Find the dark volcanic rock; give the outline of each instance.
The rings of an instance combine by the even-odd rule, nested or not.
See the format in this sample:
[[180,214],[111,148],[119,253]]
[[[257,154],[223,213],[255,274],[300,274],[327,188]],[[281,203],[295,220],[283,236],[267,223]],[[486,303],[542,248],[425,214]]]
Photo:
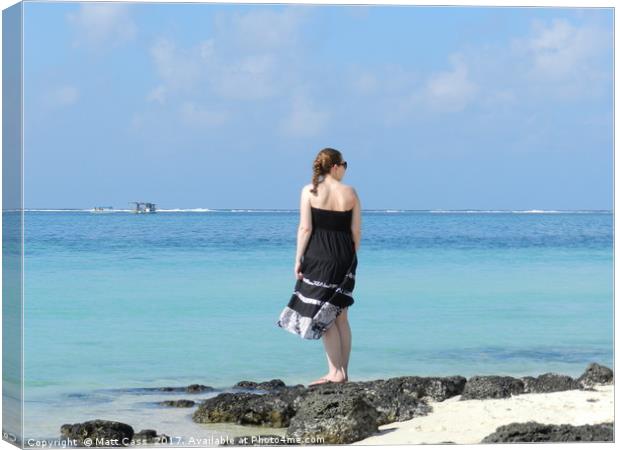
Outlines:
[[192,420],[198,423],[208,423],[227,422],[240,423],[243,416],[247,410],[247,405],[249,401],[261,396],[259,394],[249,393],[222,393],[214,397],[203,401],[199,406],[197,410],[193,413]]
[[522,380],[508,376],[474,376],[467,380],[462,394],[460,400],[498,398],[507,398],[513,395],[523,394],[524,390],[524,383]]
[[285,388],[286,386],[282,380],[278,379],[273,379],[271,380],[258,383],[253,381],[241,381],[236,384],[233,388],[237,388],[254,389],[264,390],[268,391],[276,389]]
[[[204,401],[194,414],[193,420],[200,423],[229,422],[245,425],[253,425],[287,427],[291,419],[298,411],[303,401],[309,396],[337,395],[343,398],[361,394],[378,412],[378,425],[405,420],[428,414],[432,409],[427,402],[427,398],[439,401],[461,393],[466,382],[466,378],[457,376],[444,378],[430,377],[402,377],[383,380],[341,383],[329,383],[305,387],[301,385],[293,387],[284,387],[278,382],[271,384],[274,388],[263,395],[252,393],[226,393]],[[235,387],[251,388],[255,386],[254,382],[240,382]]]
[[179,400],[167,400],[159,402],[159,405],[165,406],[176,407],[186,408],[187,407],[191,407],[195,406],[196,403],[192,400],[181,399]]
[[147,443],[170,443],[170,437],[164,434],[158,435],[156,430],[150,429],[144,429],[134,435],[132,441],[133,445],[139,445]]
[[299,388],[284,388],[263,395],[252,393],[223,393],[202,402],[191,418],[198,423],[231,422],[242,425],[249,425],[279,427],[287,427],[295,412],[292,404],[302,390]]
[[464,377],[460,376],[442,377],[403,376],[386,380],[384,387],[390,390],[394,388],[397,390],[403,390],[411,393],[415,392],[419,398],[427,397],[432,400],[440,402],[451,397],[462,394],[464,388],[467,381]]
[[427,377],[406,376],[383,380],[379,380],[356,382],[350,382],[343,384],[329,383],[312,386],[299,398],[303,398],[313,392],[330,393],[338,393],[342,395],[362,394],[378,412],[378,425],[399,421],[409,420],[415,417],[426,415],[433,410],[427,403],[427,399],[441,401],[461,393],[466,382],[465,378],[460,376],[448,377]]
[[187,386],[186,391],[186,392],[191,393],[198,393],[208,391],[213,391],[214,389],[213,387],[199,384],[194,384]]
[[173,387],[165,386],[167,387],[153,388],[151,389],[165,392],[178,392],[185,391],[185,387]]
[[304,400],[309,397],[333,395],[343,398],[359,395],[363,396],[377,411],[378,425],[411,418],[417,416],[425,415],[432,410],[426,402],[420,399],[417,392],[398,391],[398,386],[395,382],[390,387],[385,387],[385,381],[379,381],[336,383],[328,383],[311,386],[302,392],[293,404],[295,410],[299,411]]
[[522,423],[513,423],[498,427],[495,432],[485,437],[480,443],[517,442],[552,442],[587,441],[599,442],[608,441],[613,441],[613,422],[609,422],[600,424],[575,426],[567,424],[556,425],[548,424],[542,424],[532,421]]
[[613,384],[613,371],[609,368],[605,366],[600,365],[596,363],[592,363],[588,365],[585,371],[577,380],[583,387],[591,387],[597,384]]
[[582,385],[570,376],[553,373],[546,373],[535,377],[526,376],[521,378],[524,384],[524,388],[523,393],[544,393],[580,389]]
[[378,431],[377,420],[379,414],[363,395],[356,394],[344,395],[340,393],[326,393],[316,392],[309,395],[300,402],[297,413],[292,419],[286,433],[286,438],[300,439],[302,443],[325,444],[345,444],[361,440],[373,434]]
[[165,387],[151,388],[158,391],[169,392],[178,392],[197,393],[214,391],[215,389],[213,387],[200,384],[194,384],[184,387],[185,386],[177,387],[168,387],[170,386]]
[[[97,419],[81,423],[69,424],[63,424],[60,429],[61,434],[61,438],[71,439],[75,439],[80,446],[96,447],[121,446],[125,446],[129,444],[134,434],[134,429],[129,425],[124,423],[113,421]],[[91,439],[90,445],[84,445],[84,439]]]
[[291,418],[296,414],[294,403],[302,390],[298,388],[286,388],[270,392],[253,399],[248,402],[246,411],[237,423],[242,424],[261,425],[275,427],[285,427],[289,426]]

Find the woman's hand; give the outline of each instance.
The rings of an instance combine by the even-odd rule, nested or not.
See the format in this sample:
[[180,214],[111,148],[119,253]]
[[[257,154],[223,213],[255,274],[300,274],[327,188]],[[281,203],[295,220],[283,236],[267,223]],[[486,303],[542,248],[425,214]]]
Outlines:
[[294,268],[294,272],[296,279],[301,280],[303,275],[301,271],[301,262],[298,260],[297,260]]

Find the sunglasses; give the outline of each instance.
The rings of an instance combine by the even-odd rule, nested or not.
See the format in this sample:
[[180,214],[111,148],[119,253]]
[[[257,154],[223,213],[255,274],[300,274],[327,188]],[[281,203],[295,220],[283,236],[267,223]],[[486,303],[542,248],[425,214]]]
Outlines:
[[343,161],[342,163],[338,164],[339,165],[343,166],[345,169],[346,170],[348,166],[348,165],[347,161]]

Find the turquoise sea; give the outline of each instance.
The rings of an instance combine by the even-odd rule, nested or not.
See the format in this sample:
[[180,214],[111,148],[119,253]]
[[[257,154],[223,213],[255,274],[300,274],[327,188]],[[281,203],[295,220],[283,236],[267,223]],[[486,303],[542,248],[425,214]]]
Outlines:
[[[126,212],[96,213],[78,210],[32,211],[25,211],[24,301],[25,377],[25,438],[58,438],[60,425],[98,418],[127,422],[137,430],[151,428],[172,436],[205,436],[225,429],[191,423],[191,410],[158,407],[156,400],[189,398],[187,394],[154,393],[143,388],[201,383],[225,390],[241,380],[283,379],[287,384],[307,383],[326,372],[326,359],[321,341],[306,341],[274,325],[292,293],[295,281],[293,272],[298,210],[168,210],[149,215]],[[353,304],[349,313],[353,336],[350,370],[351,381],[410,375],[461,375],[467,377],[478,374],[535,375],[551,371],[578,376],[592,360],[613,367],[613,214],[609,211],[447,211],[365,210],[362,215],[362,234]]]

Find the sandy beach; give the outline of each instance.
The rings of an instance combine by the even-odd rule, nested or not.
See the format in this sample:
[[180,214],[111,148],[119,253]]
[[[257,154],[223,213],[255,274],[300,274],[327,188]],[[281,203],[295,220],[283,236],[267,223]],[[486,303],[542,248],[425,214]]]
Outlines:
[[356,442],[350,445],[415,444],[436,444],[449,441],[459,444],[477,444],[486,436],[494,432],[497,427],[514,422],[534,421],[546,424],[569,424],[573,425],[596,424],[614,420],[614,385],[596,385],[595,391],[573,390],[548,393],[534,393],[518,395],[503,399],[466,400],[460,401],[461,395],[455,396],[441,402],[429,402],[434,411],[428,415],[401,422],[396,422],[380,426],[378,434]]

